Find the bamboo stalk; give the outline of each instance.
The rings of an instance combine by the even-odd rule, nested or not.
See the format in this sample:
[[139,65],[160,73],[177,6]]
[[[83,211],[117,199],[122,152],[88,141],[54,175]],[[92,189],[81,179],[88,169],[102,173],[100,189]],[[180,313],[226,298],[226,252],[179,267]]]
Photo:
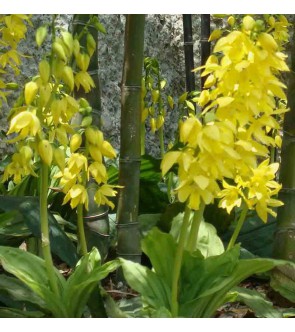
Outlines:
[[[210,54],[210,43],[208,40],[210,36],[210,14],[201,14],[201,66],[205,64]],[[201,77],[201,90],[203,89],[204,83],[206,79],[206,75],[205,77]]]
[[[291,42],[291,71],[289,74],[287,94],[288,104],[290,111],[286,113],[284,117],[283,132],[284,132],[281,153],[280,181],[282,184],[282,189],[279,193],[278,198],[285,203],[284,205],[278,208],[277,223],[277,227],[274,238],[274,242],[273,257],[276,258],[288,260],[295,262],[295,223],[294,219],[295,211],[295,119],[295,100],[294,96],[295,86],[295,35],[293,32],[293,39]],[[295,269],[288,265],[284,265],[276,268],[272,271],[272,277],[276,284],[281,284],[281,289],[294,287],[295,283]],[[293,25],[295,24],[295,20],[294,18]]]
[[184,42],[184,48],[185,60],[186,82],[186,91],[194,91],[195,89],[195,77],[194,72],[191,71],[195,68],[194,63],[193,43],[192,32],[192,15],[190,14],[183,14],[183,20]]
[[145,20],[145,15],[126,15],[124,60],[121,93],[121,125],[120,136],[121,140],[119,170],[119,185],[124,187],[119,191],[117,215],[118,236],[117,251],[118,256],[137,262],[141,262],[140,236],[138,226],[139,183],[141,148],[140,141],[141,119],[141,82],[143,62],[144,32]]

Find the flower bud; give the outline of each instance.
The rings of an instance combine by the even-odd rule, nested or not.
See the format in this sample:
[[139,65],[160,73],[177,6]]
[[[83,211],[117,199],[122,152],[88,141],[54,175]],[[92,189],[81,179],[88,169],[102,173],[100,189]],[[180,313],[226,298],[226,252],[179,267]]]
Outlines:
[[25,89],[24,93],[25,99],[26,104],[29,105],[33,102],[34,98],[35,98],[38,91],[38,86],[36,82],[31,81],[25,85]]
[[70,149],[73,154],[77,149],[81,148],[80,147],[82,142],[82,136],[78,133],[77,133],[73,135],[70,140]]
[[47,140],[43,140],[39,142],[38,147],[38,151],[41,158],[44,163],[49,166],[51,165],[53,156],[53,152],[52,147],[49,141]]

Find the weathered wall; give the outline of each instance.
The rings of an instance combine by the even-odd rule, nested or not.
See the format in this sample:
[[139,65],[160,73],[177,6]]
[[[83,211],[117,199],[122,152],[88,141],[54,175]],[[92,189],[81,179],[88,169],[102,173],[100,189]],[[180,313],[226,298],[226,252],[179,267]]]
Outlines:
[[[120,85],[122,74],[122,70],[124,46],[124,39],[125,15],[99,15],[100,20],[107,30],[107,35],[99,35],[99,64],[102,89],[103,122],[105,135],[118,150],[119,147],[120,105]],[[185,89],[185,75],[183,45],[183,38],[182,15],[147,15],[146,19],[145,40],[145,56],[157,57],[162,70],[162,76],[167,79],[167,89],[169,93],[176,97],[183,93]],[[19,79],[23,83],[37,72],[38,61],[44,52],[48,51],[50,45],[45,43],[39,50],[36,46],[33,28],[29,28],[26,41],[21,43],[21,52],[30,57],[24,58]],[[200,15],[193,15],[193,22],[195,58],[195,64],[199,65],[199,45]],[[173,135],[177,126],[177,115],[169,112],[165,129],[165,137],[166,143],[173,138]],[[147,146],[149,151],[155,155],[159,154],[158,141],[156,137],[148,134]],[[45,23],[50,24],[51,19],[51,15],[33,15],[32,20],[35,28]],[[58,23],[66,28],[71,23],[72,15],[61,15],[58,19]],[[0,125],[2,129],[7,130],[7,122],[5,118],[8,108],[4,107],[3,112],[0,117]],[[5,147],[3,140],[0,144],[0,153],[3,154]],[[11,104],[16,95],[14,93],[9,99],[9,104]]]

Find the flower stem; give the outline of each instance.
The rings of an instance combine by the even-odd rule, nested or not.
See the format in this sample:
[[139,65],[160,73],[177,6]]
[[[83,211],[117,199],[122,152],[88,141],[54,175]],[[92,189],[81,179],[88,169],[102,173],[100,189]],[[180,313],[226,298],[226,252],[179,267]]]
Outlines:
[[41,237],[42,249],[43,257],[45,261],[45,267],[47,271],[50,286],[55,295],[59,295],[59,292],[52,259],[50,247],[49,232],[48,217],[47,204],[48,182],[48,166],[41,161],[40,186],[40,211],[41,233]]
[[242,211],[236,226],[232,236],[229,242],[226,250],[228,251],[229,250],[233,247],[239,234],[242,227],[246,218],[248,210],[248,208],[247,204],[244,204]]
[[160,148],[161,157],[162,159],[165,153],[164,140],[164,132],[163,127],[164,129],[164,123],[161,127],[160,129],[159,127],[158,134],[159,136]]
[[146,133],[145,128],[145,124],[144,121],[141,125],[141,155],[144,155],[145,153],[145,131]]
[[190,252],[192,252],[195,250],[196,244],[198,240],[198,235],[200,226],[203,216],[205,206],[204,202],[201,202],[199,209],[200,210],[195,211],[194,214],[192,222],[192,224],[189,236],[188,241],[187,247]]
[[78,237],[80,248],[80,254],[83,256],[87,254],[87,246],[84,228],[83,213],[83,204],[78,204],[77,209],[77,223]]
[[184,250],[185,242],[187,235],[191,211],[187,204],[186,206],[183,221],[177,246],[174,264],[173,271],[172,283],[171,298],[171,311],[172,317],[177,317],[178,315],[178,286],[181,269],[182,263],[183,254]]

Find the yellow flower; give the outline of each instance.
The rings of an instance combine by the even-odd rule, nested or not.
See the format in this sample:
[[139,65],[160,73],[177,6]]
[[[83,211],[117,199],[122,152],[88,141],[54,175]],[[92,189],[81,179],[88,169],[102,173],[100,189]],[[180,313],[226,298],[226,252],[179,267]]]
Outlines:
[[105,185],[100,186],[96,192],[94,198],[95,202],[100,206],[101,205],[109,205],[112,209],[115,207],[114,204],[106,197],[115,197],[117,193],[118,192],[112,189],[116,187],[117,186],[112,186],[107,184],[103,184]]
[[71,155],[68,161],[68,163],[69,171],[74,174],[77,174],[81,172],[79,171],[86,170],[87,170],[87,158],[83,155],[79,153],[75,153]]
[[33,153],[30,147],[26,146],[23,146],[20,150],[20,151],[16,153],[12,156],[12,160],[10,164],[8,164],[5,168],[3,177],[2,182],[8,181],[7,180],[11,177],[13,177],[13,182],[17,184],[20,183],[23,177],[30,174],[30,175],[37,176],[33,169],[33,163],[32,159]]
[[93,162],[89,167],[88,170],[97,183],[99,184],[102,182],[106,182],[107,180],[107,172],[105,166],[101,163],[97,162]]
[[241,206],[243,194],[238,186],[230,185],[224,180],[223,181],[223,185],[224,189],[220,192],[219,192],[217,196],[222,199],[219,202],[218,206],[224,209],[226,209],[228,214],[230,214],[230,213],[234,207],[239,207]]
[[23,111],[14,116],[11,121],[9,131],[8,129],[7,135],[14,133],[19,133],[19,136],[9,141],[12,143],[25,138],[28,136],[36,136],[36,135],[41,129],[40,122],[37,116],[35,115],[31,112],[27,111]]
[[72,208],[73,210],[79,204],[84,204],[86,209],[88,210],[88,196],[87,191],[83,186],[79,184],[75,184],[67,193],[65,197],[64,198],[63,204],[65,204],[69,201]]

